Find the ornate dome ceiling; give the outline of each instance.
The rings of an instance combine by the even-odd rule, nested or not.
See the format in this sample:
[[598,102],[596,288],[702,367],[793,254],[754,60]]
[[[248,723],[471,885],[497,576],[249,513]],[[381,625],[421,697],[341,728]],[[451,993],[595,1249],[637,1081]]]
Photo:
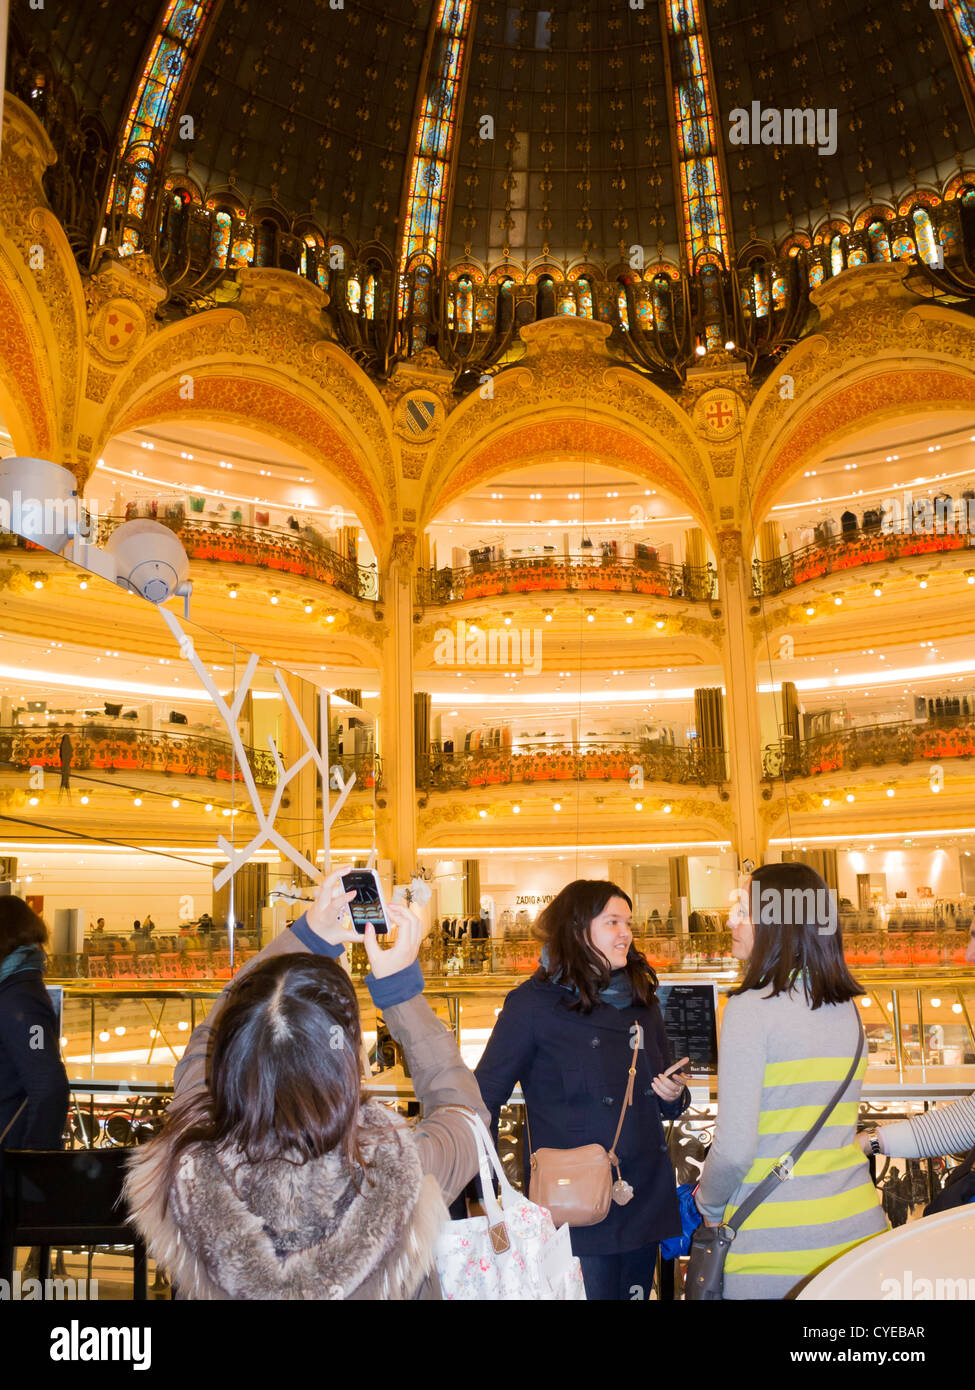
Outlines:
[[[447,196],[439,239],[447,264],[469,257],[487,268],[504,261],[527,267],[539,259],[610,266],[640,243],[654,260],[685,261],[689,245],[679,181],[681,153],[674,127],[682,90],[704,100],[697,112],[714,137],[711,190],[732,252],[757,239],[775,242],[834,217],[851,222],[858,211],[921,186],[938,191],[972,159],[971,80],[963,34],[968,5],[889,4],[881,0],[814,0],[802,6],[772,7],[761,0],[646,0],[640,9],[616,0],[546,0],[544,10],[492,0],[346,0],[248,0],[194,4],[176,0],[168,8],[189,12],[185,83],[173,105],[193,117],[193,140],[168,139],[168,168],[187,172],[204,197],[230,189],[247,215],[274,205],[289,225],[303,217],[357,245],[379,241],[397,255],[406,222],[418,113],[434,111],[442,162],[419,192]],[[13,0],[14,56],[71,83],[80,118],[98,119],[116,147],[165,11],[151,0],[132,0],[123,10],[102,0],[32,10],[28,0]],[[733,111],[753,109],[835,111],[835,153],[818,145],[732,143]]]

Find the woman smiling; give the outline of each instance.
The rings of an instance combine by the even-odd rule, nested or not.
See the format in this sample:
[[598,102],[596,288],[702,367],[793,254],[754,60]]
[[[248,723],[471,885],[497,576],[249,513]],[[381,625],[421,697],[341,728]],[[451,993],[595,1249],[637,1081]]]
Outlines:
[[[658,979],[644,956],[633,947],[630,897],[612,882],[578,880],[566,886],[538,916],[534,932],[543,942],[540,967],[533,977],[508,995],[475,1075],[494,1123],[517,1081],[523,1087],[533,1148],[569,1149],[597,1143],[617,1155],[622,1178],[633,1190],[632,1201],[612,1205],[602,1222],[570,1230],[573,1252],[580,1256],[589,1300],[649,1298],[658,1242],[680,1232],[674,1177],[661,1120],[677,1118],[690,1103],[683,1077],[664,1075],[673,1064],[655,994]],[[625,1104],[630,1070],[635,1065],[631,1104]],[[618,1142],[613,1139],[622,1113]]]

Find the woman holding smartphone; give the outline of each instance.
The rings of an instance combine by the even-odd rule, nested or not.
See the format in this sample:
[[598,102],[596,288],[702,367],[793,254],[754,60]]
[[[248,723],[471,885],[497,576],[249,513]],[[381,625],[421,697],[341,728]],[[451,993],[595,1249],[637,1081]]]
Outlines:
[[[507,996],[475,1075],[496,1129],[500,1110],[519,1081],[525,1096],[532,1147],[564,1149],[597,1143],[611,1150],[633,1059],[634,1024],[642,1031],[631,1106],[626,1109],[616,1150],[623,1180],[633,1188],[632,1200],[623,1206],[613,1202],[603,1222],[571,1230],[572,1251],[580,1257],[588,1300],[630,1300],[650,1297],[659,1240],[680,1234],[675,1178],[661,1120],[677,1118],[691,1101],[683,1077],[673,1062],[655,993],[658,979],[644,956],[634,948],[631,928],[632,903],[627,893],[611,882],[578,880],[566,886],[538,916],[534,933],[544,942],[538,972]],[[526,1191],[529,1177],[528,1131],[525,1127]]]
[[[417,918],[404,907],[384,908],[397,936],[389,950],[379,946],[372,913],[362,935],[346,928],[347,908],[355,893],[345,891],[338,870],[327,878],[306,913],[243,968],[193,1034],[175,1074],[174,1098],[162,1133],[133,1154],[125,1188],[131,1215],[157,1262],[169,1272],[180,1298],[224,1300],[313,1299],[427,1299],[441,1296],[433,1252],[447,1209],[478,1169],[476,1141],[463,1109],[487,1118],[473,1077],[460,1056],[455,1038],[422,999],[423,979],[416,959],[423,931]],[[403,1047],[424,1118],[412,1129],[384,1106],[361,1097],[361,1029],[355,988],[336,958],[353,941],[363,942],[372,969],[365,982],[392,1035]]]

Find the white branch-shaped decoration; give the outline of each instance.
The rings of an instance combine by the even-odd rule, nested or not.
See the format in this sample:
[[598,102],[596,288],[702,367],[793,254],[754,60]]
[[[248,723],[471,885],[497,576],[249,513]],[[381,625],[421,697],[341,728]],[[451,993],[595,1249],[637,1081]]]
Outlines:
[[[329,774],[327,758],[309,732],[280,672],[275,670],[275,680],[307,749],[290,768],[285,768],[272,737],[268,741],[277,772],[277,782],[268,811],[264,810],[238,727],[238,719],[259,659],[256,654],[251,653],[231,705],[227,704],[195,649],[192,639],[183,630],[176,616],[161,605],[158,610],[179,646],[180,654],[193,668],[226,725],[252,808],[258,822],[258,830],[247,844],[238,849],[222,835],[217,840],[218,848],[228,857],[228,863],[213,879],[213,890],[221,889],[267,842],[316,882],[322,880],[323,872],[289,843],[274,825],[286,788],[312,759],[322,780],[324,873],[330,870],[330,831],[356,781],[354,770],[335,802],[329,806]],[[322,695],[322,732],[327,737],[324,695]]]

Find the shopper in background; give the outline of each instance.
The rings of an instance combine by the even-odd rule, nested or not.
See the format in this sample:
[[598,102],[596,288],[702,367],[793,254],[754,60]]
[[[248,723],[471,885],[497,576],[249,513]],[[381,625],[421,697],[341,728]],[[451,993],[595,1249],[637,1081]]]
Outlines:
[[[487,1118],[473,1077],[460,1056],[455,1038],[422,998],[423,978],[416,960],[423,928],[409,909],[388,907],[398,938],[384,951],[370,925],[363,936],[344,928],[347,900],[337,870],[325,882],[307,912],[245,967],[194,1032],[176,1072],[174,1098],[163,1133],[132,1155],[126,1189],[132,1218],[184,1299],[399,1299],[440,1297],[433,1248],[451,1202],[479,1166],[473,1128],[458,1106]],[[346,942],[363,942],[373,972],[365,979],[373,1000],[404,1050],[424,1119],[413,1129],[379,1102],[362,1102],[360,1087],[361,1030],[355,987],[337,960]]]
[[[633,1187],[633,1199],[626,1205],[613,1204],[602,1223],[570,1230],[573,1253],[580,1255],[587,1295],[590,1300],[627,1300],[650,1297],[659,1240],[681,1233],[674,1176],[661,1119],[676,1119],[691,1101],[682,1077],[663,1076],[673,1061],[655,994],[658,979],[644,956],[634,948],[630,923],[633,903],[625,892],[611,882],[578,880],[566,886],[538,916],[534,932],[543,942],[540,967],[532,978],[508,994],[475,1074],[496,1130],[500,1110],[519,1081],[525,1096],[532,1148],[571,1148],[600,1143],[610,1151],[632,1065],[633,1024],[642,1029],[632,1106],[626,1111],[617,1148],[622,1179]],[[524,1142],[528,1189],[528,1127]]]
[[43,981],[47,927],[41,918],[20,898],[5,895],[0,898],[0,1148],[60,1149],[68,1107],[69,1083],[61,1057],[58,1020]]
[[[734,956],[745,963],[744,979],[728,1000],[723,1016],[719,1056],[718,1111],[715,1134],[695,1198],[706,1223],[717,1226],[729,1218],[781,1158],[811,1129],[851,1067],[861,1029],[855,998],[864,992],[846,967],[837,915],[829,910],[829,892],[823,879],[805,864],[763,865],[754,872],[730,919]],[[860,1092],[867,1063],[866,1049],[847,1090],[789,1176],[741,1225],[725,1262],[724,1297],[731,1300],[783,1298],[816,1269],[854,1245],[887,1229],[887,1223],[865,1159],[855,1141]]]

